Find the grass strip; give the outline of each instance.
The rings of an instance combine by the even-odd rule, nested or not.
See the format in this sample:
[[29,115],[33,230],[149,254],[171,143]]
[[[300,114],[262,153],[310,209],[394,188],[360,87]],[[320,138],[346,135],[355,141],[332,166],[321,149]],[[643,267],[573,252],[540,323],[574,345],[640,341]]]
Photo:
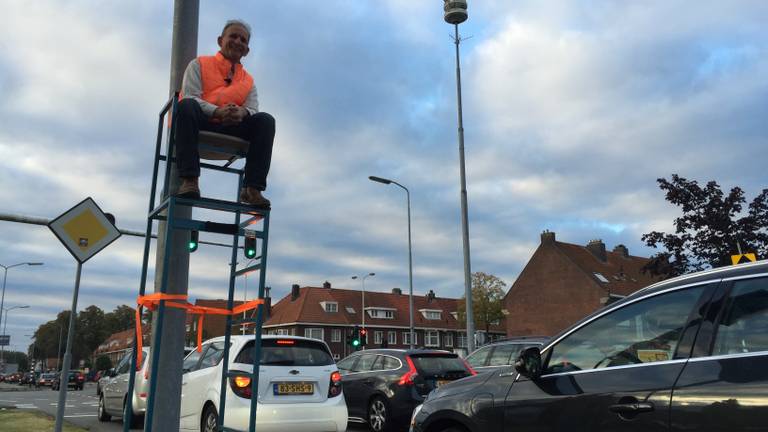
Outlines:
[[[0,411],[0,429],[4,432],[54,431],[55,421],[53,417],[37,411],[26,410],[22,410],[11,408],[2,408]],[[86,429],[74,426],[65,422],[63,430],[67,432],[79,432],[88,431]]]

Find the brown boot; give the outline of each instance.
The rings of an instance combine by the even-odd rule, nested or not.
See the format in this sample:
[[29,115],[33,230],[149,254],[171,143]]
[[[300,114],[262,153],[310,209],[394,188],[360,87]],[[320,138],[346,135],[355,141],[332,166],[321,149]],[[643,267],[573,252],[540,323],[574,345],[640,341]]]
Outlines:
[[252,205],[258,207],[262,207],[269,208],[271,204],[269,200],[262,195],[261,191],[255,188],[251,187],[246,187],[241,190],[240,197],[240,201],[244,203]]
[[200,197],[200,192],[198,180],[198,177],[181,177],[181,184],[176,195],[178,197],[184,198],[199,199]]

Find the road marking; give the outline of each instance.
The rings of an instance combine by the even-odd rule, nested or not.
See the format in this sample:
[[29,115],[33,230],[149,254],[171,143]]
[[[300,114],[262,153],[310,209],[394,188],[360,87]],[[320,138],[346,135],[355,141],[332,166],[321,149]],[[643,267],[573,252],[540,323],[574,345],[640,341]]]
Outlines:
[[0,400],[0,402],[16,403],[16,401],[12,400]]
[[16,404],[16,408],[19,409],[37,409],[37,407],[35,405],[31,404]]

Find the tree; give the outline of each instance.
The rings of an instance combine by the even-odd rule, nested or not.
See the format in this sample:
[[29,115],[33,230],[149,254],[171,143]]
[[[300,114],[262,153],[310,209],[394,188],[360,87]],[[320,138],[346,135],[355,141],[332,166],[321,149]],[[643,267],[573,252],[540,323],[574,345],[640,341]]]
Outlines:
[[98,357],[97,358],[95,364],[95,369],[100,371],[101,370],[107,370],[112,368],[113,366],[111,359],[107,356],[102,355]]
[[[471,280],[472,286],[473,316],[476,328],[483,328],[488,335],[491,325],[504,317],[502,312],[503,306],[503,300],[505,293],[506,283],[497,277],[492,275],[481,272],[473,272]],[[459,302],[458,309],[458,314],[459,320],[464,326],[466,323],[466,296],[462,296],[463,301]]]
[[127,305],[121,305],[105,315],[106,326],[110,334],[134,328],[135,324],[135,309]]
[[660,189],[666,191],[665,200],[681,208],[683,214],[674,220],[675,233],[668,233],[653,231],[642,236],[642,240],[649,246],[655,248],[662,247],[666,249],[651,257],[651,261],[644,267],[644,271],[654,275],[670,277],[692,272],[731,264],[730,256],[737,253],[739,246],[743,252],[753,252],[765,257],[768,252],[768,189],[763,189],[745,209],[746,200],[742,188],[733,187],[726,196],[715,181],[710,181],[702,188],[698,183],[673,174],[670,182],[663,178],[657,179]]

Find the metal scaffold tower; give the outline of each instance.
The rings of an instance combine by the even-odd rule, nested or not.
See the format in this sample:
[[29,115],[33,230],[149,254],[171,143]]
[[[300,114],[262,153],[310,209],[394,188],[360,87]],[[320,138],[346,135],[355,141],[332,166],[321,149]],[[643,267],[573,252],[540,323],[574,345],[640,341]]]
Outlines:
[[[187,253],[173,249],[171,239],[174,232],[183,231],[188,233],[191,247],[197,248],[199,232],[231,236],[231,258],[229,274],[223,367],[220,386],[219,413],[217,431],[235,431],[224,426],[228,378],[235,376],[228,371],[230,340],[233,326],[248,323],[253,325],[255,341],[252,354],[252,359],[260,359],[266,276],[267,252],[270,210],[239,202],[238,196],[244,180],[244,170],[232,167],[236,159],[244,158],[248,148],[248,142],[235,137],[209,132],[200,132],[199,149],[201,159],[223,161],[223,164],[201,162],[201,168],[235,175],[237,179],[236,200],[230,201],[208,198],[182,198],[169,195],[156,202],[160,165],[164,164],[162,191],[169,191],[172,167],[174,162],[175,134],[173,122],[169,124],[165,150],[161,151],[163,136],[168,115],[173,119],[178,105],[178,94],[174,94],[167,102],[159,113],[156,144],[154,155],[152,184],[150,194],[137,313],[137,328],[132,359],[132,370],[137,372],[130,374],[124,417],[124,431],[128,432],[133,415],[133,405],[138,397],[135,393],[136,379],[148,379],[146,398],[145,431],[151,432],[156,390],[163,378],[158,375],[158,362],[163,349],[162,328],[168,307],[186,309],[188,313],[205,316],[208,308],[191,305],[184,295],[167,294],[169,263],[174,253]],[[162,222],[166,224],[164,236],[166,248],[155,279],[159,287],[154,294],[146,295],[146,286],[151,248],[153,225]],[[234,308],[234,293],[237,278],[253,272],[259,272],[257,299]],[[155,313],[151,353],[149,358],[144,360],[136,354],[142,351],[141,318],[144,307]],[[251,381],[251,399],[249,431],[254,431],[257,405],[259,361],[254,361],[253,370],[248,374]],[[179,211],[180,207],[188,207],[206,215],[216,215],[231,221],[225,222],[195,219],[194,212]],[[249,260],[239,267],[237,260],[242,237],[248,246],[246,256]],[[258,308],[255,317],[246,318],[241,311]],[[142,361],[148,361],[148,374],[140,375]],[[197,331],[203,332],[200,324]],[[241,318],[235,319],[235,312]],[[198,332],[198,350],[200,339]]]

